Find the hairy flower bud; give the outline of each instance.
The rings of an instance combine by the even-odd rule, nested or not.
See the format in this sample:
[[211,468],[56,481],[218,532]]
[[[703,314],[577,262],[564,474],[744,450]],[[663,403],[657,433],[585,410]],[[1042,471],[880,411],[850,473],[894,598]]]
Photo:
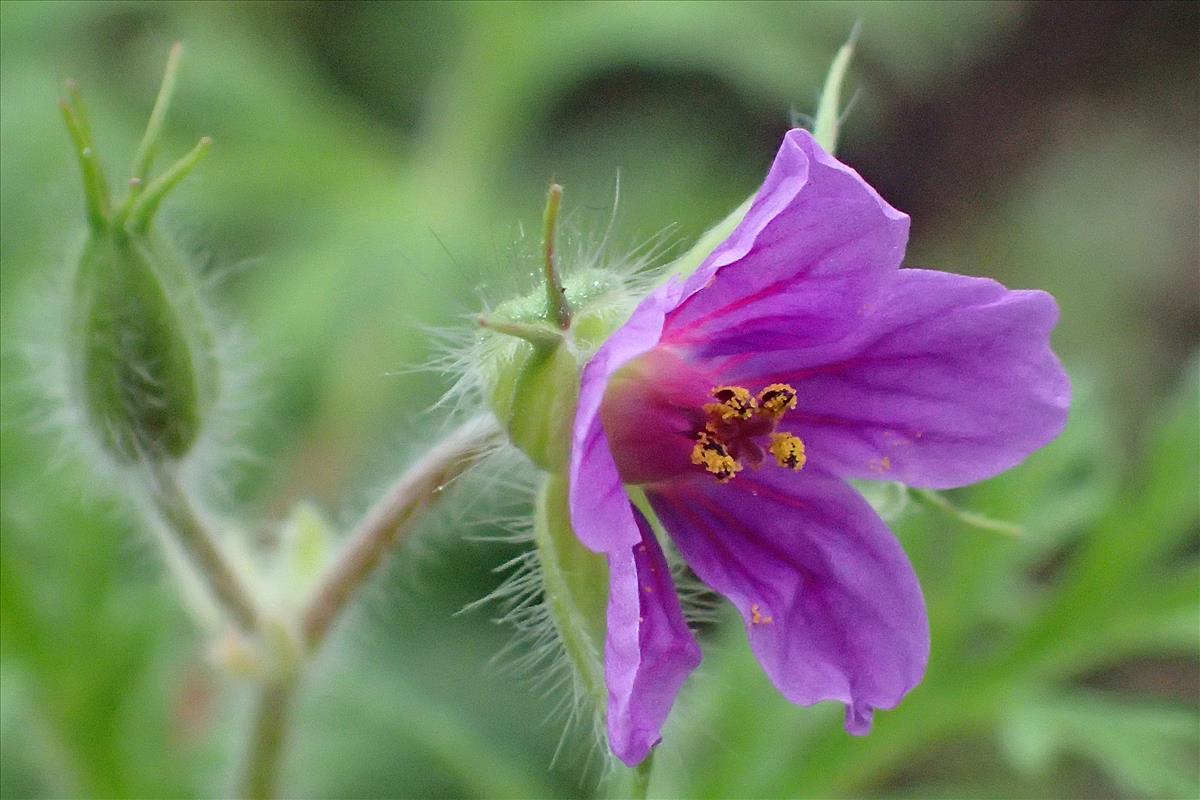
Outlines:
[[561,187],[551,187],[546,217],[545,286],[527,296],[505,302],[480,322],[484,341],[482,369],[487,401],[514,443],[541,468],[555,473],[565,470],[569,459],[571,428],[576,409],[581,370],[605,338],[626,316],[630,307],[621,275],[596,268],[580,270],[564,281],[559,277],[554,241],[554,230]]
[[76,396],[107,450],[121,460],[184,456],[198,437],[205,412],[215,401],[217,385],[211,333],[203,317],[193,282],[183,262],[164,237],[110,231],[92,235],[84,250],[72,288],[72,328],[69,342]]
[[145,179],[173,86],[180,51],[177,45],[172,51],[163,85],[135,161],[128,197],[111,209],[107,186],[95,150],[82,101],[73,84],[61,108],[82,167],[89,231],[71,286],[70,327],[67,342],[73,396],[106,452],[119,461],[178,459],[187,454],[198,437],[206,414],[217,398],[217,365],[212,330],[207,320],[195,276],[180,252],[166,236],[151,226],[162,199],[197,164],[212,144],[203,138],[194,150],[151,182]]

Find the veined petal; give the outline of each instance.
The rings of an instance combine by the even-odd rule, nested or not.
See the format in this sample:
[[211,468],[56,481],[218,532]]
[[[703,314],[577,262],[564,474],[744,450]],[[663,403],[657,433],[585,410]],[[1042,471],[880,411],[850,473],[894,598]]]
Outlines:
[[767,468],[741,472],[730,484],[721,484],[704,476],[662,484],[646,494],[692,570],[706,583],[727,597],[743,615],[752,649],[773,683],[790,701],[804,705],[835,699],[847,705],[847,730],[859,734],[868,732],[873,708],[892,708],[923,677],[929,650],[929,629],[922,595],[916,576],[899,543],[866,502],[844,482],[816,471],[791,472]]
[[807,182],[809,158],[805,147],[817,147],[805,131],[790,131],[772,168],[745,218],[730,236],[684,282],[675,277],[656,289],[637,306],[630,319],[607,340],[584,369],[574,428],[570,472],[572,519],[578,536],[590,549],[607,552],[611,547],[634,544],[636,531],[598,413],[610,377],[629,361],[655,347],[661,339],[665,317],[688,298],[708,287],[717,271],[739,259],[754,247],[757,238],[795,199]]
[[928,270],[902,269],[878,306],[863,317],[854,335],[834,347],[752,356],[735,370],[741,380],[782,380],[796,387],[799,402],[784,424],[806,442],[810,463],[845,477],[890,479],[915,486],[948,488],[976,482],[1013,467],[1060,434],[1067,420],[1071,394],[1069,380],[1050,346],[1050,335],[1059,315],[1053,297],[1041,291],[1011,291],[991,280]]
[[698,358],[743,352],[786,349],[839,339],[859,323],[859,313],[899,268],[907,239],[909,218],[886,203],[855,171],[827,154],[805,130],[789,131],[747,222],[753,222],[752,237],[738,229],[689,282],[690,289],[699,281],[706,283],[669,313],[662,337],[665,344],[692,348]]
[[633,508],[641,541],[632,547],[617,550],[609,554],[610,581],[605,658],[605,672],[609,695],[607,722],[611,747],[616,755],[630,767],[642,762],[661,738],[661,729],[686,678],[701,662],[701,652],[684,619],[669,568],[656,539],[640,512]]
[[678,280],[671,280],[642,301],[625,324],[608,339],[586,366],[582,374],[579,400],[574,423],[569,476],[569,494],[572,524],[580,540],[593,551],[609,553],[619,549],[632,547],[640,541],[637,526],[601,421],[600,410],[609,379],[624,364],[654,347],[659,340],[666,312],[677,302],[682,287]]
[[[626,363],[658,345],[667,332],[698,357],[809,345],[843,336],[857,320],[857,312],[900,263],[907,237],[908,217],[889,206],[856,172],[824,152],[807,131],[790,130],[748,214],[731,235],[685,282],[670,280],[641,302],[627,322],[607,340],[583,371],[570,468],[572,520],[579,538],[591,549],[604,552],[636,542],[636,531],[599,414],[608,379]],[[788,335],[779,335],[779,326],[771,320],[785,319]]]

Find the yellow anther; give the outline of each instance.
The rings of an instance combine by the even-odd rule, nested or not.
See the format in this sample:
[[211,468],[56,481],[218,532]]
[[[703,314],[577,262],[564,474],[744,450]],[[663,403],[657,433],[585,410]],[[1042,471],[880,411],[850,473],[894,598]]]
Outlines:
[[801,439],[789,433],[772,433],[770,451],[775,457],[780,466],[796,470],[802,469],[806,462],[805,446]]
[[761,613],[761,607],[757,604],[752,604],[751,609],[751,625],[771,624],[773,621],[773,616],[766,616]]
[[721,483],[728,483],[742,468],[742,464],[730,455],[725,445],[713,438],[709,433],[703,431],[698,434],[696,443],[691,454],[691,461],[694,465],[702,466],[710,473],[716,476]]
[[757,400],[760,407],[766,412],[777,419],[783,416],[785,412],[795,408],[797,404],[797,395],[795,389],[788,384],[776,383],[764,388],[759,394]]
[[722,386],[713,388],[712,393],[719,403],[707,404],[703,408],[709,414],[724,420],[741,419],[749,419],[752,415],[758,404],[755,398],[746,388],[738,386]]

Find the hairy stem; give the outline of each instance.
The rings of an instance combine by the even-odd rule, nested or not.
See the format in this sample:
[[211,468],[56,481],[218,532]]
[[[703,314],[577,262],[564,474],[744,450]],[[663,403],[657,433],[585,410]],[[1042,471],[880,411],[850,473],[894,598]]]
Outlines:
[[320,580],[304,608],[301,624],[303,641],[311,651],[320,645],[335,619],[358,589],[366,582],[397,542],[410,531],[421,515],[441,497],[447,485],[476,463],[503,440],[503,434],[493,417],[481,416],[467,422],[428,452],[426,456],[399,479],[367,514],[350,535],[340,554]]
[[254,726],[249,747],[249,759],[241,794],[249,800],[267,800],[276,796],[286,729],[295,693],[297,678],[289,675],[267,681],[261,688],[255,713]]
[[216,602],[242,631],[255,632],[259,622],[259,614],[256,602],[216,537],[179,482],[177,475],[171,466],[159,463],[148,469],[150,498],[157,513]]

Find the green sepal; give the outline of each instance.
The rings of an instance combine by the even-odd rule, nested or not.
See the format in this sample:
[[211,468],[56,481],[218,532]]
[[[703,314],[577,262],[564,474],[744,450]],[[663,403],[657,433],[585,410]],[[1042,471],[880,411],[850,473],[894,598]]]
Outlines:
[[573,311],[566,330],[559,329],[546,310],[543,291],[502,304],[482,322],[483,349],[480,363],[488,403],[509,435],[510,440],[542,469],[551,472],[563,472],[567,468],[582,369],[593,353],[628,314],[628,303],[617,277],[601,270],[584,270],[567,281],[564,300]]
[[609,586],[607,561],[603,556],[587,549],[576,536],[570,523],[568,485],[565,474],[547,475],[538,494],[534,525],[534,537],[541,569],[545,602],[577,680],[584,693],[594,704],[596,713],[602,715],[606,709],[607,691],[604,681],[603,664],[607,602]]
[[547,470],[562,470],[566,468],[570,452],[571,428],[578,397],[580,366],[570,348],[565,346],[540,347],[519,340],[502,360],[491,386],[490,399],[493,410],[506,429],[512,442],[529,456],[541,468]]
[[909,495],[910,489],[903,484],[892,481],[862,481],[856,480],[852,482],[855,488],[867,501],[881,518],[889,522],[898,519],[908,506]]

